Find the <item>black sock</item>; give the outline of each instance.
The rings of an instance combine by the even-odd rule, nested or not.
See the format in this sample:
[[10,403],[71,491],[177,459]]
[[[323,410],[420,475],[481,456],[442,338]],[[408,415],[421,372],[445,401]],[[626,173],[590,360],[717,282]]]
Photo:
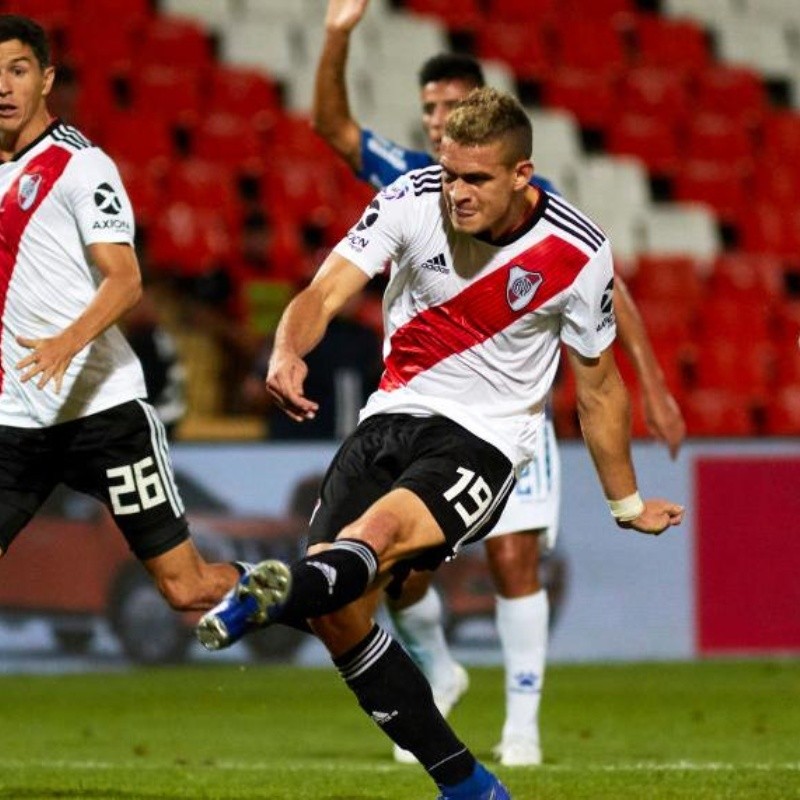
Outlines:
[[333,661],[362,708],[397,745],[412,752],[438,785],[454,785],[471,776],[476,762],[474,756],[458,738],[435,706],[429,683],[402,647],[376,624],[368,635],[354,648]]
[[315,618],[337,610],[362,596],[374,578],[377,571],[378,559],[373,549],[366,543],[353,539],[337,539],[328,550],[307,556],[292,566],[292,590],[279,616],[277,621]]

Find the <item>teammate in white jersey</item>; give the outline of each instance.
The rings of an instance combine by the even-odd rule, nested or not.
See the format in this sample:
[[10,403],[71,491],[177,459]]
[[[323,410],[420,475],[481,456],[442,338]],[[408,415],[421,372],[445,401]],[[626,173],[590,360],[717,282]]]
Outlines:
[[472,93],[450,114],[442,143],[440,165],[413,172],[382,190],[323,264],[310,285],[290,303],[279,324],[266,384],[272,398],[296,421],[313,418],[319,404],[303,393],[307,369],[303,359],[319,341],[331,317],[390,260],[391,274],[384,298],[384,375],[363,411],[358,429],[342,444],[325,476],[310,527],[309,554],[290,567],[277,560],[263,562],[241,578],[239,588],[201,620],[197,636],[209,650],[228,646],[256,625],[307,619],[363,708],[397,745],[412,752],[441,789],[441,798],[507,798],[507,790],[476,761],[436,708],[430,686],[404,649],[373,621],[380,589],[395,594],[411,570],[432,569],[494,528],[517,474],[534,456],[546,402],[564,343],[576,378],[582,429],[612,513],[621,525],[645,533],[659,533],[682,520],[683,507],[662,499],[641,501],[630,456],[630,401],[614,361],[613,271],[610,244],[600,230],[574,207],[530,185],[532,132],[526,112],[512,96],[485,87]]
[[178,610],[210,609],[235,584],[240,572],[233,564],[206,564],[191,542],[182,504],[174,482],[163,426],[148,403],[140,364],[114,323],[141,297],[141,277],[133,246],[134,217],[115,164],[75,129],[51,117],[45,104],[55,76],[44,31],[35,21],[16,15],[0,15],[0,372],[0,556],[4,553],[57,484],[62,482],[105,503],[136,556],[144,563],[167,601]]
[[[495,529],[485,539],[487,561],[497,593],[496,624],[502,647],[505,667],[505,719],[497,754],[502,765],[527,766],[542,762],[538,719],[544,676],[548,635],[549,599],[540,579],[540,557],[554,548],[559,528],[560,462],[552,419],[547,418],[535,456],[519,480]],[[454,104],[484,81],[480,64],[468,56],[446,53],[427,60],[419,72],[421,114],[431,153],[413,151],[386,139],[359,124],[350,113],[345,75],[350,35],[364,14],[369,0],[329,0],[325,38],[317,69],[313,119],[317,130],[361,178],[380,188],[408,171],[435,163],[446,119]],[[398,633],[429,679],[440,707],[446,714],[467,686],[464,670],[454,659],[444,637],[441,599],[430,584],[430,572],[405,583],[402,597],[388,603]],[[675,456],[686,432],[678,405],[668,391],[639,315],[621,278],[617,275],[614,300],[620,338],[635,367],[641,385],[646,415],[653,435],[666,442]],[[531,181],[550,193],[558,191],[537,173]],[[408,754],[395,748],[395,759],[408,762]]]

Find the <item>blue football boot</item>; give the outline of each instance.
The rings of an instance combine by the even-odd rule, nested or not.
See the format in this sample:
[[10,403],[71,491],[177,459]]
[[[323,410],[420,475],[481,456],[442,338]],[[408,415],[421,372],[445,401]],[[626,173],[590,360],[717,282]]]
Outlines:
[[469,778],[454,786],[446,787],[440,786],[442,793],[436,800],[512,800],[510,793],[500,780],[479,763],[476,763],[475,770]]
[[288,565],[278,560],[266,560],[254,566],[239,564],[245,569],[236,585],[229,591],[218,605],[203,615],[195,629],[196,638],[207,650],[218,650],[229,647],[251,631],[270,624],[279,612],[291,589],[291,573]]

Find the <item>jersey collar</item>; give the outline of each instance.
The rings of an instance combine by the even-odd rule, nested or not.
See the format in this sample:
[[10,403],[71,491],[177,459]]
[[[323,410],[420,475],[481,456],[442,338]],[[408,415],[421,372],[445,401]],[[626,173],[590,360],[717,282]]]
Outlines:
[[12,163],[19,160],[27,153],[34,148],[50,135],[55,128],[62,124],[60,118],[54,118],[47,126],[44,131],[25,147],[19,151],[10,159],[2,163]]
[[537,186],[539,197],[524,224],[510,234],[493,239],[488,234],[479,234],[474,237],[487,244],[497,247],[501,247],[506,246],[520,239],[530,231],[542,217],[549,202],[547,192],[542,188]]

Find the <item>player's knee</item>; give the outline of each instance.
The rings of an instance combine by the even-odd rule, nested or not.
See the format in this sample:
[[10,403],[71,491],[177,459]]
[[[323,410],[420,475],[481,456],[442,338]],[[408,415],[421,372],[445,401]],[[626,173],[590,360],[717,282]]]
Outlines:
[[356,539],[364,542],[370,546],[380,560],[391,554],[398,544],[401,527],[399,518],[393,513],[386,511],[378,511],[366,514],[343,529],[337,538],[343,538]]

